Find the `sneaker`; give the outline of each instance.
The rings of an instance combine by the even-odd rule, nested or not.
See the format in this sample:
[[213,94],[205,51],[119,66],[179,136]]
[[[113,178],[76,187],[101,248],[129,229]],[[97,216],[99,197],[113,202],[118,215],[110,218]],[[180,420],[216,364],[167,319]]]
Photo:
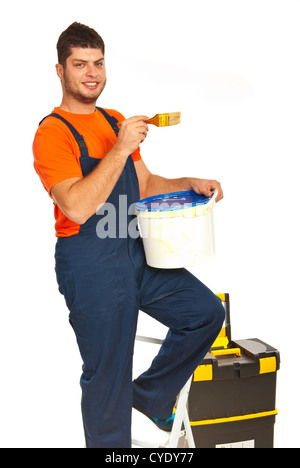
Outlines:
[[137,407],[133,406],[136,410],[140,412],[149,418],[158,428],[167,432],[171,432],[172,430],[173,425],[175,416],[175,414],[173,411],[172,416],[166,419],[161,419],[153,417],[145,413]]

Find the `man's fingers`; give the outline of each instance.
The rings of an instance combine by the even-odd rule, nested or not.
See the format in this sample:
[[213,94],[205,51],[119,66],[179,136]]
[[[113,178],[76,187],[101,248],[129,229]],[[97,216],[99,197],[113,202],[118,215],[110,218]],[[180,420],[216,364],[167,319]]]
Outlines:
[[150,118],[146,116],[133,116],[135,117],[131,117],[119,123],[120,126],[125,125],[123,124],[130,125],[131,123],[142,122],[146,122]]
[[197,193],[205,195],[207,197],[211,197],[214,190],[218,190],[218,194],[216,198],[216,202],[220,201],[223,197],[223,191],[221,185],[218,181],[212,180],[208,180],[198,179],[196,184],[193,187],[194,191]]

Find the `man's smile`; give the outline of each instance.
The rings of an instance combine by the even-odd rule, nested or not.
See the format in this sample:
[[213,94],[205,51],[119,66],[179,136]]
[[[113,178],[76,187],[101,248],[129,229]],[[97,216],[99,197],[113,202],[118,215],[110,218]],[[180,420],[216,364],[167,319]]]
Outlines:
[[100,82],[83,82],[82,84],[89,89],[96,89],[98,87],[99,83]]

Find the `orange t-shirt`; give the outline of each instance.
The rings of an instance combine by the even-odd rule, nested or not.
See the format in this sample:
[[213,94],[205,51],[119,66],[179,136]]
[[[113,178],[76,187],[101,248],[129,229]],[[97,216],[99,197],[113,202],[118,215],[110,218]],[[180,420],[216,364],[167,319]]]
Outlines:
[[[83,177],[79,160],[80,156],[80,149],[72,133],[65,123],[54,117],[49,117],[43,121],[37,130],[33,144],[34,167],[42,182],[44,187],[51,197],[51,190],[54,185],[64,180],[76,177]],[[115,144],[117,137],[112,128],[104,116],[97,110],[91,114],[73,114],[56,108],[52,111],[63,117],[74,126],[77,131],[83,136],[89,152],[90,157],[102,159],[111,149]],[[55,203],[54,211],[55,219],[55,229],[57,237],[66,237],[79,233],[80,226],[67,218]],[[114,110],[105,109],[107,113],[121,121],[125,120],[124,116],[118,112]],[[141,159],[139,147],[132,155],[134,162]]]

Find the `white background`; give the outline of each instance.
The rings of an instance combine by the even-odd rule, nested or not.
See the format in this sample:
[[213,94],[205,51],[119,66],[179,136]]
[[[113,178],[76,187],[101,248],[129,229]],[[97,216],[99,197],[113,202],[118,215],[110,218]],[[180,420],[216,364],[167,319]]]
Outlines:
[[167,177],[194,176],[221,180],[226,198],[215,207],[217,259],[208,264],[190,270],[215,292],[230,292],[231,298],[232,338],[237,339],[258,337],[278,349],[281,354],[281,369],[278,375],[277,404],[279,414],[275,428],[275,447],[299,447],[299,411],[298,362],[299,312],[298,288],[299,278],[299,236],[298,171],[300,115],[300,1],[296,0],[156,0],[56,1],[44,2],[31,0],[1,3],[1,244],[1,316],[0,343],[1,349],[0,446],[10,448],[81,448],[84,444],[81,419],[79,382],[81,363],[63,297],[58,293],[54,272],[54,235],[53,206],[33,169],[31,145],[39,120],[61,102],[60,84],[55,74],[56,44],[59,34],[76,20],[96,29],[105,39],[108,85],[98,103],[104,107],[117,109],[127,117],[138,114],[154,115],[159,112],[182,111],[182,125],[158,130],[153,127],[142,147],[143,158],[151,171]]

